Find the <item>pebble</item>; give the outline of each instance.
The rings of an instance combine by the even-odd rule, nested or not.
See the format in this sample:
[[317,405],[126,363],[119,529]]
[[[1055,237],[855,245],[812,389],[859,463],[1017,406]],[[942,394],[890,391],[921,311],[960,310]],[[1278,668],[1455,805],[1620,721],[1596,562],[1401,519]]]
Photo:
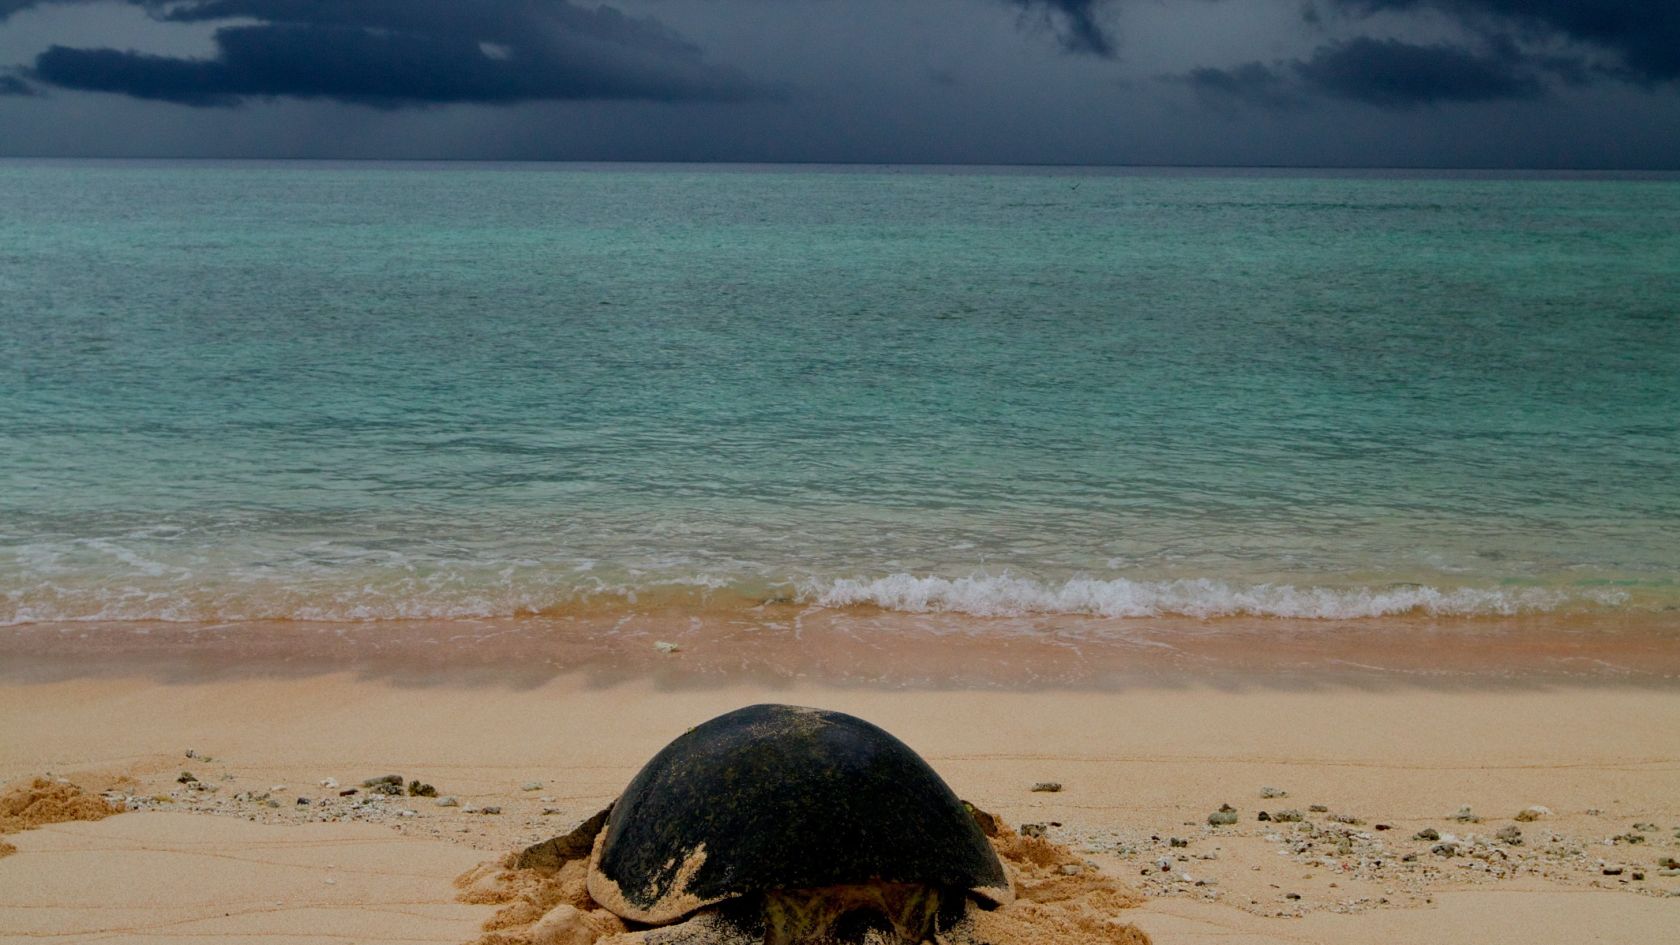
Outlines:
[[438,798],[435,803],[440,807],[454,807],[459,806],[458,798],[451,796],[444,796]]
[[1309,805],[1309,811],[1315,813],[1327,813],[1329,809],[1327,806],[1319,804]]
[[1297,809],[1287,809],[1271,814],[1271,819],[1276,822],[1283,823],[1301,822],[1305,819],[1303,813]]
[[1549,808],[1539,805],[1532,805],[1517,813],[1514,819],[1520,822],[1532,822],[1553,814]]
[[1282,798],[1288,796],[1288,792],[1282,789],[1267,786],[1261,788],[1260,794],[1262,798]]
[[666,641],[659,641],[654,644],[655,649],[662,653],[667,655],[676,653],[680,651],[680,646],[674,643]]
[[199,780],[189,771],[182,771],[175,781],[182,784],[196,783]]
[[1169,847],[1176,848],[1188,847],[1188,840],[1183,838],[1175,837],[1169,837]]
[[1366,821],[1353,815],[1342,813],[1336,813],[1330,815],[1328,819],[1335,822],[1353,826],[1363,825]]
[[1508,845],[1516,846],[1523,843],[1521,830],[1512,824],[1499,829],[1495,835],[1496,839]]
[[1426,841],[1438,841],[1440,838],[1438,831],[1433,828],[1424,828],[1413,835],[1413,840]]
[[296,798],[295,804],[298,806],[306,806],[312,804],[312,799],[304,796],[300,796]]
[[372,788],[387,784],[395,786],[401,786],[404,780],[402,776],[397,774],[390,774],[366,779],[361,783],[361,787]]
[[1062,791],[1063,787],[1061,783],[1049,781],[1035,783],[1032,788],[1032,792],[1041,792],[1054,793]]
[[1227,804],[1222,804],[1219,810],[1209,814],[1207,818],[1207,823],[1214,826],[1218,826],[1235,824],[1238,818],[1236,809]]
[[521,790],[526,791],[536,791],[541,790],[543,785],[541,781],[528,781],[521,785]]
[[330,790],[334,790],[338,788],[338,781],[333,776],[320,780],[319,785],[322,787]]
[[1266,810],[1260,810],[1257,815],[1257,821],[1262,822],[1272,822],[1272,817]]
[[1070,864],[1063,864],[1059,869],[1060,874],[1070,876],[1077,875],[1083,871],[1081,865],[1069,863]]
[[1481,817],[1475,814],[1470,806],[1467,805],[1460,808],[1458,812],[1451,819],[1463,823],[1477,823],[1481,821]]
[[434,786],[415,780],[414,780],[409,783],[407,790],[409,796],[424,797],[437,797],[437,792]]
[[1621,876],[1624,871],[1623,867],[1617,866],[1607,866],[1602,869],[1602,874],[1608,876]]
[[487,805],[479,810],[479,813],[487,815],[498,815],[502,813],[501,807],[493,805]]
[[1021,836],[1036,838],[1042,838],[1046,836],[1047,828],[1045,824],[1039,823],[1025,823],[1020,826],[1018,831]]

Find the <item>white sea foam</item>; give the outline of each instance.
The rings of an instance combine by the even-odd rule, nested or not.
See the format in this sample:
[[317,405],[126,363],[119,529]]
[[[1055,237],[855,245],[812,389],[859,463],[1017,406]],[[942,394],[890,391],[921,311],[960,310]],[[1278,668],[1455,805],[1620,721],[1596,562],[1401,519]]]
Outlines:
[[1501,616],[1552,611],[1574,604],[1617,604],[1624,598],[1619,595],[1573,595],[1550,588],[1441,588],[1418,585],[1375,587],[1334,587],[1279,584],[1242,584],[1209,579],[1151,581],[1077,578],[1055,584],[1007,575],[983,575],[955,578],[898,574],[872,579],[841,579],[823,584],[806,584],[804,598],[824,607],[867,605],[912,613],[961,613],[982,616],[1022,616],[1038,614],[1069,614],[1118,618],[1176,616],[1203,618],[1257,616],[1308,619],[1347,619],[1413,614],[1444,616]]

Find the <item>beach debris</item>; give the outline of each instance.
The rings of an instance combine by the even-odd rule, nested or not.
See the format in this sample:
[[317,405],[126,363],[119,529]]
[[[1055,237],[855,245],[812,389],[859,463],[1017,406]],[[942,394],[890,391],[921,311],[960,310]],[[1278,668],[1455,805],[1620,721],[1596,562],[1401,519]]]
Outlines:
[[1516,814],[1514,819],[1520,822],[1532,822],[1551,815],[1552,811],[1547,807],[1539,805],[1531,805]]
[[454,796],[443,796],[436,799],[436,806],[443,807],[455,807],[459,806],[459,800]]
[[1464,823],[1479,823],[1482,819],[1479,815],[1475,814],[1470,806],[1466,805],[1460,808],[1457,813],[1453,815],[1451,819],[1457,822]]
[[1063,791],[1063,786],[1061,783],[1052,781],[1044,781],[1033,784],[1031,791],[1036,792],[1056,793]]
[[521,786],[521,790],[529,792],[541,790],[543,786],[543,782],[534,780],[525,782]]
[[1495,834],[1496,839],[1508,845],[1516,846],[1523,844],[1523,836],[1521,830],[1514,825],[1508,825],[1499,829]]
[[661,653],[668,655],[680,652],[681,648],[678,644],[667,641],[658,641],[654,643],[654,648]]
[[436,789],[433,785],[422,782],[418,780],[412,780],[408,785],[407,790],[408,796],[419,797],[436,797],[437,793]]
[[1288,796],[1288,791],[1275,787],[1265,786],[1260,789],[1260,796],[1267,799],[1278,798],[1283,798]]
[[1238,811],[1229,804],[1222,804],[1220,808],[1207,816],[1207,824],[1215,826],[1221,826],[1235,824],[1238,819]]

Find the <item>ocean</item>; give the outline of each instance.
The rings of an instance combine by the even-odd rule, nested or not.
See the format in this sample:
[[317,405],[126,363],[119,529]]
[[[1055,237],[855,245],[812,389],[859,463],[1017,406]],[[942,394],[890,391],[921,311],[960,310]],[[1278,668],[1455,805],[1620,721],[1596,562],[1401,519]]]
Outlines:
[[0,161],[0,624],[342,622],[567,617],[611,622],[640,613],[935,613],[1016,631],[1040,616],[1079,618],[1098,631],[1141,619],[1318,621],[1556,615],[1651,619],[1680,606],[1680,177],[1140,170]]

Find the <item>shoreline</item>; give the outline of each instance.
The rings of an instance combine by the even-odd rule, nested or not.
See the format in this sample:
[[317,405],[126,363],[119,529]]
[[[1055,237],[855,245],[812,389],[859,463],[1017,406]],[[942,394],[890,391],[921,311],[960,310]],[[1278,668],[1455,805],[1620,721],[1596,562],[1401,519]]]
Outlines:
[[669,689],[816,681],[843,688],[1113,691],[1209,685],[1226,688],[1419,687],[1440,690],[1584,686],[1680,690],[1680,623],[1667,614],[1551,615],[1493,618],[1376,618],[1340,621],[1263,618],[1226,620],[1042,617],[1035,620],[788,608],[740,617],[678,611],[636,611],[610,617],[340,622],[260,621],[233,623],[97,622],[22,625],[0,629],[0,681],[22,682],[145,676],[161,681],[319,675],[349,670],[368,677],[425,684],[455,680],[478,685],[536,686],[566,676],[582,676],[598,687],[650,678]]

